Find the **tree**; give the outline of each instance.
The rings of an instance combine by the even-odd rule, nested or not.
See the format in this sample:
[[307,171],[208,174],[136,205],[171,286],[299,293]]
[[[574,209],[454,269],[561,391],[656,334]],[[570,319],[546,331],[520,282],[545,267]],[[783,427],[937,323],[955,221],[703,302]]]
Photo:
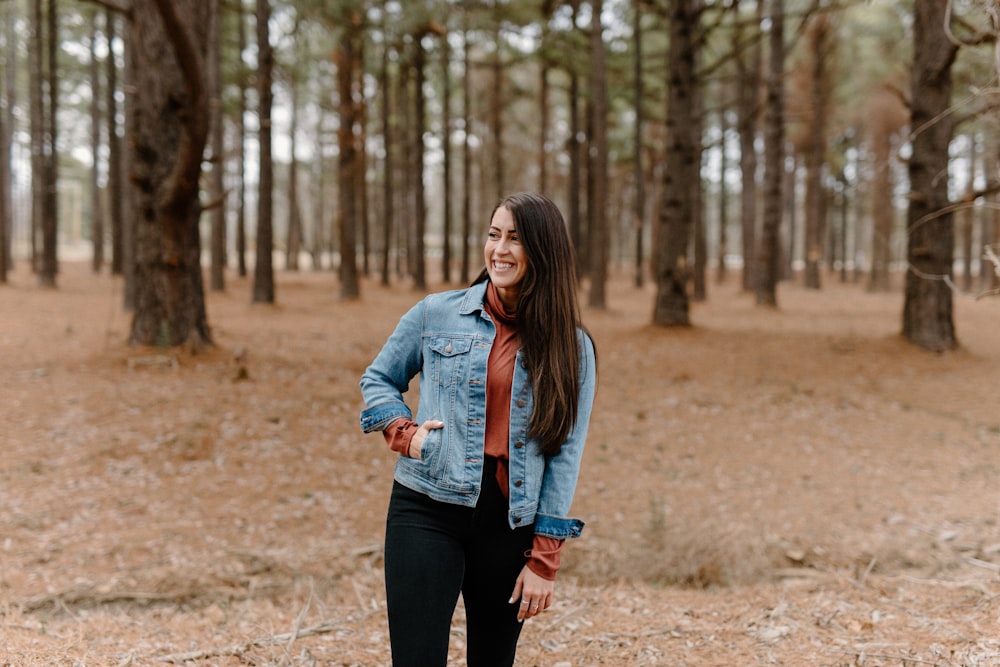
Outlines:
[[[9,235],[12,228],[12,220],[9,178],[10,168],[10,158],[8,118],[7,110],[11,104],[10,82],[6,80],[7,67],[0,74],[0,101],[4,102],[0,109],[0,284],[7,283]],[[15,52],[9,39],[11,32],[8,28],[4,36],[5,55],[4,64],[14,57]],[[4,4],[0,8],[0,15],[5,25],[9,26],[13,19],[9,14],[8,5]]]
[[225,164],[222,101],[221,47],[222,35],[221,7],[219,2],[210,2],[209,33],[211,35],[207,71],[207,85],[211,99],[210,113],[211,173],[211,195],[213,200],[210,215],[210,289],[221,292],[225,287],[225,219],[224,170]]
[[97,54],[98,18],[99,14],[97,10],[92,10],[90,19],[89,62],[89,72],[92,95],[91,100],[91,150],[93,162],[90,174],[91,231],[93,249],[92,260],[92,269],[95,273],[100,271],[104,263],[104,217],[99,180],[99,166],[98,161],[102,137],[102,120],[100,102],[101,83],[100,78],[100,69]]
[[256,27],[258,50],[257,86],[259,127],[259,177],[257,235],[252,301],[256,303],[275,303],[275,289],[273,269],[273,170],[271,117],[273,102],[273,91],[272,86],[274,59],[269,27],[271,13],[270,0],[256,0]]
[[757,305],[777,306],[776,286],[779,279],[781,262],[780,229],[782,210],[782,186],[784,167],[784,106],[783,83],[785,48],[784,43],[784,0],[771,0],[768,71],[766,83],[764,132],[765,137],[764,196],[761,236],[757,245],[755,292]]
[[[297,153],[300,107],[300,73],[296,63],[288,67],[286,80],[289,88],[289,112],[290,116],[289,139],[290,159],[289,157],[287,194],[288,198],[286,250],[286,268],[291,271],[299,271],[299,258],[303,243],[303,228],[299,188],[299,161]],[[290,35],[297,48],[301,41],[300,32],[301,18],[297,13]]]
[[591,223],[589,231],[590,251],[590,281],[589,304],[592,308],[602,309],[606,307],[606,291],[609,235],[608,228],[608,148],[607,127],[608,121],[606,52],[601,21],[603,0],[592,1],[590,94],[592,106],[592,135],[591,165],[593,189],[592,207],[589,211]]
[[242,278],[247,276],[246,253],[246,172],[247,165],[246,152],[246,126],[245,119],[247,112],[248,80],[247,69],[242,57],[246,49],[248,40],[243,0],[237,2],[237,20],[238,44],[240,56],[237,72],[238,102],[235,133],[238,141],[237,170],[238,187],[235,249],[237,257],[237,274]]
[[13,2],[2,3],[4,20],[5,66],[2,76],[4,81],[4,103],[3,116],[0,120],[0,196],[3,200],[0,207],[5,213],[0,214],[0,225],[5,226],[0,232],[0,252],[3,256],[1,260],[5,275],[12,267],[12,237],[14,225],[12,163],[13,132],[17,97],[17,75],[16,22]]
[[949,207],[948,190],[948,152],[953,133],[954,118],[946,112],[951,104],[952,82],[951,70],[959,48],[945,33],[945,3],[935,0],[915,0],[913,33],[914,55],[911,77],[911,109],[912,153],[908,166],[911,193],[907,213],[907,263],[902,330],[905,339],[929,350],[938,351],[954,349],[957,343],[953,320],[953,296],[950,284],[954,251],[953,215]]
[[195,350],[212,343],[206,315],[200,260],[199,220],[200,216],[199,185],[202,157],[209,129],[208,93],[203,76],[208,37],[209,3],[198,0],[156,0],[152,3],[135,3],[132,15],[132,54],[136,78],[135,123],[132,127],[132,181],[135,185],[138,214],[136,218],[135,303],[130,339],[133,344],[178,346],[184,344]]
[[360,161],[356,130],[360,120],[357,96],[355,87],[360,67],[356,28],[360,25],[361,15],[355,11],[347,11],[341,33],[336,54],[340,124],[338,130],[339,160],[338,180],[340,204],[340,238],[341,260],[340,272],[341,288],[340,294],[342,299],[357,299],[360,295],[360,288],[355,248],[358,225],[358,202],[355,190]]
[[[742,252],[743,268],[741,282],[743,290],[752,291],[755,285],[754,275],[757,235],[757,175],[758,161],[756,144],[760,111],[760,83],[763,60],[759,34],[755,31],[748,35],[744,22],[739,21],[735,41],[739,44],[750,43],[750,48],[737,55],[735,60],[738,81],[737,118],[736,127],[739,138],[740,150],[739,164],[741,175],[740,218],[742,237]],[[758,26],[762,23],[764,1],[758,0],[756,4],[754,25]]]
[[115,53],[115,45],[118,41],[116,24],[117,20],[113,10],[108,8],[105,12],[104,27],[108,51],[106,62],[106,102],[105,115],[108,150],[108,210],[111,232],[111,273],[120,276],[123,272],[123,238],[125,195],[123,179],[123,155],[118,114],[119,107],[117,99],[118,87],[118,66]]
[[689,326],[689,299],[687,290],[690,273],[686,259],[694,210],[691,193],[695,187],[700,187],[698,153],[693,128],[697,126],[695,118],[695,68],[699,15],[694,0],[675,0],[671,4],[669,27],[667,122],[667,151],[663,176],[662,205],[660,214],[656,268],[657,288],[654,307],[653,323],[662,326]]
[[869,120],[867,127],[869,133],[868,142],[871,159],[870,208],[872,220],[871,241],[871,261],[867,287],[868,291],[888,291],[890,287],[891,241],[895,221],[893,197],[894,186],[893,171],[893,159],[894,149],[900,133],[906,122],[906,111],[898,96],[884,87],[871,94],[866,103],[866,116]]
[[[29,53],[32,163],[32,261],[42,286],[55,286],[57,268],[57,228],[58,212],[56,154],[56,105],[58,97],[56,68],[55,64],[58,41],[55,37],[57,22],[55,0],[49,0],[43,9],[43,0],[31,0],[31,35]],[[41,235],[41,249],[37,245],[37,237]]]
[[829,60],[832,54],[834,32],[832,23],[828,14],[822,13],[814,18],[807,27],[808,56],[810,60],[808,83],[809,94],[808,115],[808,129],[805,150],[806,180],[805,233],[805,287],[820,289],[820,262],[822,255],[822,235],[826,208],[823,204],[824,192],[823,180],[831,87]]
[[642,16],[643,0],[634,0],[633,5],[633,39],[634,43],[633,76],[635,120],[634,135],[634,153],[633,157],[635,190],[634,205],[635,251],[634,286],[641,289],[645,282],[644,262],[645,210],[646,203],[643,161],[643,138],[645,115],[644,111],[645,97],[643,81]]

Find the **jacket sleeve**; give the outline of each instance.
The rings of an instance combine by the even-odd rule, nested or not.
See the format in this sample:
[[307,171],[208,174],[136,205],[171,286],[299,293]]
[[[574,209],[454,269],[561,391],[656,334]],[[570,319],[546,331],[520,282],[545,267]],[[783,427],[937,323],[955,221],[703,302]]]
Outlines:
[[425,304],[421,301],[408,311],[401,319],[379,353],[363,374],[360,381],[361,392],[366,408],[361,412],[360,423],[364,433],[384,430],[387,426],[400,417],[412,420],[413,415],[402,396],[408,390],[410,380],[420,372],[422,365],[422,333]]
[[579,537],[584,525],[582,521],[568,516],[578,477],[596,390],[596,356],[593,343],[588,334],[581,331],[581,365],[577,420],[567,439],[563,444],[560,453],[548,459],[543,477],[538,510],[535,521],[535,534],[560,539]]

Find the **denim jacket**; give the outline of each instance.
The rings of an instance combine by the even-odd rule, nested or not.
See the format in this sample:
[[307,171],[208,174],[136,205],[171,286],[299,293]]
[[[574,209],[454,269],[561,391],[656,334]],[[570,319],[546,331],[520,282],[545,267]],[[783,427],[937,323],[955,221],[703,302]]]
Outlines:
[[[445,427],[430,431],[422,445],[420,460],[401,456],[395,467],[395,479],[403,485],[443,502],[474,507],[480,492],[484,458],[487,361],[497,328],[484,308],[486,281],[465,289],[428,295],[402,317],[399,323],[359,382],[366,407],[361,414],[361,429],[366,433],[383,430],[400,416],[422,423],[429,419],[442,420]],[[520,349],[517,353],[512,389],[509,444],[509,523],[512,528],[534,524],[534,533],[560,539],[580,536],[584,522],[567,516],[575,490],[595,392],[596,360],[592,340],[579,330],[581,352],[578,420],[556,456],[541,456],[538,442],[527,434],[534,400],[532,388]],[[412,378],[420,373],[420,395],[416,419],[402,397]]]

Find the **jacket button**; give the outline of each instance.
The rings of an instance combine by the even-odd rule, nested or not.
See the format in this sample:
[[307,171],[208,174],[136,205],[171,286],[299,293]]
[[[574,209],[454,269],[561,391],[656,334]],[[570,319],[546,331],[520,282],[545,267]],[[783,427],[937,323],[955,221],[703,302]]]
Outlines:
[[521,518],[519,517],[515,517],[513,521],[516,525],[517,524],[521,523]]
[[517,487],[521,487],[523,485],[523,481],[522,480],[517,480],[515,483],[516,488]]
[[517,404],[516,402],[517,407],[521,407],[521,408],[525,407],[526,403],[526,401],[522,399],[518,399]]
[[524,442],[520,441],[519,441],[515,443],[515,448],[519,449],[524,447]]

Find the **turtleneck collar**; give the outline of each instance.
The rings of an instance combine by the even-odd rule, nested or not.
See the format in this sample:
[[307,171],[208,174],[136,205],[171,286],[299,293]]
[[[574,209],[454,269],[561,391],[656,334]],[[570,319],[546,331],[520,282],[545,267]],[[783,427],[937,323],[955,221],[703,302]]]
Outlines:
[[516,323],[517,315],[516,311],[508,310],[500,297],[497,289],[491,280],[487,287],[486,294],[487,304],[490,314],[502,321],[508,324]]

